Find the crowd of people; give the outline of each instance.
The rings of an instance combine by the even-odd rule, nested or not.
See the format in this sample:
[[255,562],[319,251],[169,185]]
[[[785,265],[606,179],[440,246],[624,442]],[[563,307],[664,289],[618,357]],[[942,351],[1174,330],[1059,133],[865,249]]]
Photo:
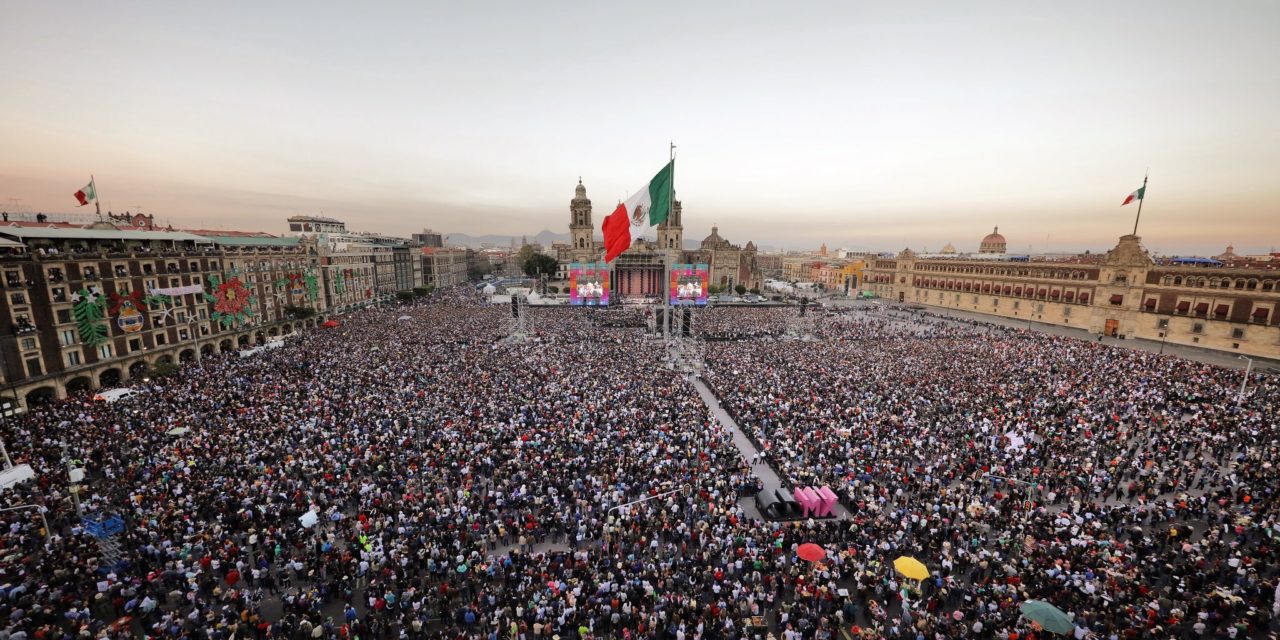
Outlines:
[[[1075,614],[1078,629],[1103,637],[1241,637],[1269,634],[1280,608],[1277,584],[1277,443],[1280,385],[1274,377],[1254,375],[1243,398],[1238,397],[1242,373],[1181,358],[977,323],[959,323],[924,313],[896,313],[869,306],[837,320],[857,329],[844,339],[813,341],[727,341],[708,344],[706,378],[741,428],[764,446],[778,473],[792,486],[830,485],[853,516],[857,530],[840,541],[855,551],[858,569],[878,566],[878,548],[919,558],[935,571],[910,606],[919,625],[946,625],[948,618],[986,629],[1013,629],[1023,599],[1043,599]],[[755,323],[748,312],[736,311],[739,323]]]
[[[786,638],[1043,638],[1017,606],[1030,597],[1051,602],[1074,615],[1081,637],[1257,636],[1273,628],[1276,429],[1280,385],[1260,375],[1239,405],[1231,395],[1238,375],[1218,368],[1082,342],[928,318],[894,319],[863,311],[816,320],[816,341],[786,340],[750,327],[788,323],[779,310],[747,309],[709,313],[725,340],[708,343],[706,379],[743,428],[766,447],[765,460],[790,484],[827,484],[838,492],[851,518],[781,523],[755,519],[738,490],[754,484],[753,467],[698,395],[698,381],[668,367],[663,344],[637,315],[562,308],[530,310],[532,335],[511,339],[510,309],[449,289],[422,303],[349,314],[337,328],[312,331],[249,358],[217,355],[137,386],[139,395],[108,404],[80,394],[8,420],[1,433],[15,462],[32,464],[38,477],[7,490],[4,501],[44,509],[0,512],[0,639],[108,637],[201,638]],[[88,473],[78,495],[89,518],[120,517],[124,530],[104,540],[83,524],[69,495],[67,461]],[[927,581],[904,580],[891,565],[897,555],[917,556],[933,571]],[[822,544],[828,557],[816,565],[796,556],[801,543]]]

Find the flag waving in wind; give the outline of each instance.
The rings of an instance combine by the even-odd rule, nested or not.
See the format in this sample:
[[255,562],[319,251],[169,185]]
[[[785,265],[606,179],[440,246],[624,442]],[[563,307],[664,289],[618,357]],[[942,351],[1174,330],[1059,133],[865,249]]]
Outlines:
[[1129,204],[1135,201],[1139,201],[1143,200],[1145,189],[1145,180],[1144,185],[1127,196],[1121,206]]
[[92,178],[90,183],[75,193],[74,195],[78,201],[80,206],[88,205],[90,201],[96,201],[96,191]]
[[610,262],[629,247],[644,230],[664,222],[670,214],[673,189],[674,159],[654,176],[646,186],[622,203],[609,215],[603,221],[602,228],[606,252],[605,261]]

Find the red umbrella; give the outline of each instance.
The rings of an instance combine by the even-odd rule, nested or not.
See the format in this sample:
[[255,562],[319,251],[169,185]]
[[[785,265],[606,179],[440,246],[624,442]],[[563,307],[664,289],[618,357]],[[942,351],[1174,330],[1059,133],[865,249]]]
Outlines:
[[820,546],[813,543],[806,543],[798,546],[797,555],[802,559],[811,562],[818,562],[825,558],[827,552]]
[[323,322],[321,326],[328,328],[334,328],[340,326],[339,322],[332,320],[328,320]]

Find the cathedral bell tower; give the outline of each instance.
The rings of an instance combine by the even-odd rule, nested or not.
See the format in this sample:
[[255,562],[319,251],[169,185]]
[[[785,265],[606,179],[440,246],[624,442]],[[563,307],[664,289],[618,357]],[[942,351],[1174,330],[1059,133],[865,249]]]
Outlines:
[[657,226],[657,241],[660,248],[670,250],[682,251],[683,247],[682,238],[683,229],[682,224],[682,205],[679,200],[675,200],[672,205],[671,213],[667,220]]
[[575,261],[590,261],[596,259],[597,253],[594,241],[594,231],[592,219],[592,208],[591,201],[586,196],[585,187],[580,178],[575,190],[575,196],[570,203],[571,220],[569,225],[572,245],[571,255]]

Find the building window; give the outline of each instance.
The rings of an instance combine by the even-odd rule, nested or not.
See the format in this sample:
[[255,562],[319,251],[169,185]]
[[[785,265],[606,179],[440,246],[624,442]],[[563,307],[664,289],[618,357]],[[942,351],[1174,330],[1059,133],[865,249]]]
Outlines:
[[184,341],[189,339],[189,333],[187,329],[179,329],[178,336],[180,341]]
[[103,360],[112,358],[112,348],[111,344],[107,343],[108,344],[103,344],[98,347],[98,357]]
[[73,329],[65,329],[60,332],[60,344],[63,346],[68,346],[76,343],[76,331]]
[[1194,323],[1192,327],[1192,332],[1199,334],[1203,333],[1204,327],[1204,323]]
[[54,287],[52,290],[52,301],[55,303],[64,303],[68,301],[67,295],[64,287]]
[[1017,310],[1018,309],[1020,308],[1020,301],[1018,300],[1014,300],[1013,303],[1013,309]]
[[1069,317],[1071,314],[1071,308],[1069,307],[1064,307],[1063,312],[1064,317]]
[[1122,285],[1127,283],[1127,276],[1122,273],[1118,273],[1114,275],[1113,284],[1118,284]]
[[128,348],[129,352],[136,352],[142,350],[141,340],[137,338],[128,340]]
[[25,361],[25,364],[28,371],[28,376],[31,377],[42,375],[41,361],[37,358],[30,358]]
[[155,334],[155,341],[156,345],[165,345],[167,342],[167,337],[166,333],[163,332]]
[[11,294],[11,304],[16,305],[26,305],[25,295],[20,292]]
[[1233,328],[1232,333],[1232,338],[1237,339],[1244,339],[1244,330],[1241,328]]
[[74,366],[82,364],[80,352],[77,350],[66,352],[66,361],[69,366]]
[[37,346],[35,338],[22,338],[20,344],[21,350],[34,350]]
[[1167,329],[1169,326],[1169,319],[1160,319],[1157,323],[1157,329]]

